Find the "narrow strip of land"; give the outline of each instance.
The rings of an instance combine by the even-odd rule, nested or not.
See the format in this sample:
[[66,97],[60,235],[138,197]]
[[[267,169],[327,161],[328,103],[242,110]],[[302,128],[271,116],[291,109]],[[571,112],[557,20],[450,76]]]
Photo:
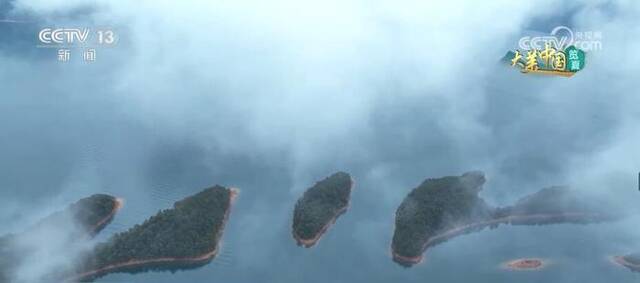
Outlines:
[[[423,245],[421,254],[417,256],[404,256],[399,254],[394,250],[392,250],[393,259],[399,263],[414,264],[420,263],[423,259],[423,254],[429,247],[441,242],[469,232],[475,230],[484,228],[488,226],[503,224],[531,224],[544,223],[549,220],[562,219],[562,222],[575,222],[594,219],[605,218],[607,216],[600,213],[587,213],[577,212],[571,213],[552,214],[547,213],[543,214],[514,215],[497,218],[479,222],[472,223],[451,228],[437,235],[430,237]],[[534,221],[534,223],[529,222]]]

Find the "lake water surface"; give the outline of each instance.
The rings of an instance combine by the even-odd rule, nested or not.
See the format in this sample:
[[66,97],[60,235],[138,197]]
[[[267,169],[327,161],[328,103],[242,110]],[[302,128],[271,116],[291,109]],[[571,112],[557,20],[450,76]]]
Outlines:
[[[640,274],[610,263],[609,256],[628,253],[634,245],[634,237],[626,232],[629,226],[640,222],[640,217],[632,217],[613,223],[586,225],[566,224],[542,226],[515,226],[503,225],[498,228],[458,237],[428,250],[422,263],[409,268],[402,267],[391,260],[389,247],[391,240],[395,209],[408,189],[402,189],[403,194],[387,194],[388,198],[380,198],[388,188],[379,186],[368,177],[360,183],[355,175],[356,183],[349,209],[312,249],[297,247],[291,236],[291,221],[293,205],[302,191],[288,189],[292,184],[274,177],[266,184],[250,178],[236,185],[241,190],[224,233],[220,254],[209,264],[193,270],[170,272],[150,272],[135,274],[113,274],[100,278],[98,282],[347,282],[579,282],[640,282]],[[99,240],[142,221],[158,209],[169,207],[173,199],[196,192],[198,190],[160,189],[148,188],[144,194],[137,193],[127,196],[127,191],[113,192],[126,198],[127,202],[112,224],[100,235]],[[503,269],[500,265],[506,261],[523,257],[543,258],[550,263],[547,267],[538,271],[511,271]]]

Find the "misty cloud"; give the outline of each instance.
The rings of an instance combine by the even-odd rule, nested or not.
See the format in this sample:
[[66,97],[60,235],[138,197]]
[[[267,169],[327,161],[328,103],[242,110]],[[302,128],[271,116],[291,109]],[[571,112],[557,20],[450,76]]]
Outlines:
[[[633,1],[539,1],[534,3],[449,1],[442,3],[332,1],[316,2],[278,1],[274,2],[236,1],[225,3],[198,1],[189,5],[158,1],[112,2],[14,0],[0,6],[0,18],[25,18],[33,23],[24,25],[0,23],[0,164],[1,221],[9,232],[77,199],[96,192],[106,192],[127,198],[127,205],[112,224],[122,229],[141,221],[178,198],[215,183],[239,187],[242,191],[225,236],[236,263],[249,270],[237,280],[264,277],[272,268],[263,264],[268,258],[282,265],[299,262],[300,271],[272,279],[299,281],[309,263],[299,260],[307,256],[287,242],[291,209],[299,194],[314,182],[339,169],[351,172],[356,182],[352,209],[336,223],[357,243],[336,243],[343,250],[356,247],[368,256],[386,256],[393,214],[405,195],[425,178],[458,174],[471,170],[484,170],[489,178],[481,195],[493,204],[503,205],[548,185],[568,184],[625,203],[634,200],[640,154],[637,147],[640,97],[635,91],[640,31],[640,5]],[[556,23],[582,30],[597,30],[603,33],[603,50],[587,54],[587,67],[571,79],[527,76],[497,64],[506,51],[515,48],[523,30],[550,30]],[[90,66],[77,61],[64,65],[55,61],[55,50],[35,49],[37,28],[60,25],[113,27],[121,37],[116,47],[98,50],[97,61]],[[414,281],[419,275],[395,270],[380,282],[401,278]],[[333,259],[338,251],[311,251],[325,262]],[[620,228],[632,237],[640,235],[636,228]],[[383,236],[359,241],[368,232]],[[348,276],[345,267],[339,267],[334,274]],[[330,231],[320,245],[338,235]],[[355,257],[344,257],[345,263],[357,264]],[[374,267],[380,261],[366,258]],[[354,278],[367,277],[356,272]]]

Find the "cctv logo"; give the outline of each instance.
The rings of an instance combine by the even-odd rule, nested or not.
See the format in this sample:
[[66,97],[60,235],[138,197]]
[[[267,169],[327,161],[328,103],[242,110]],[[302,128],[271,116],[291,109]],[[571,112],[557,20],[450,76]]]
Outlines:
[[[519,47],[523,50],[532,50],[536,49],[541,50],[545,48],[547,43],[548,44],[558,50],[561,50],[570,45],[574,42],[574,35],[573,31],[569,28],[565,26],[557,26],[551,31],[550,35],[546,36],[541,36],[531,37],[527,36],[520,38],[519,43]],[[566,35],[559,37],[560,31],[565,31]]]
[[54,29],[48,28],[44,28],[39,32],[38,37],[40,42],[44,44],[50,44],[54,43],[59,44],[72,44],[77,41],[79,43],[83,43],[87,40],[89,33],[89,29],[65,28]]

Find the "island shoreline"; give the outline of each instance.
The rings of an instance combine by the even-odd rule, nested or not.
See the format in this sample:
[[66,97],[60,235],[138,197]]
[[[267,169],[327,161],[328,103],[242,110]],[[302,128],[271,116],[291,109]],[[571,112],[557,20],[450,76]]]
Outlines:
[[521,258],[517,259],[511,260],[502,264],[503,268],[510,271],[537,271],[545,268],[548,264],[547,260],[539,258]]
[[328,231],[329,228],[334,225],[339,217],[347,211],[350,205],[351,201],[351,193],[355,186],[355,181],[350,176],[349,198],[347,199],[347,203],[344,207],[337,211],[335,215],[322,227],[318,233],[313,237],[309,239],[304,239],[297,235],[294,228],[292,232],[293,237],[296,241],[298,246],[302,246],[306,248],[310,248],[316,245],[324,234]]
[[213,250],[198,256],[188,257],[166,257],[147,259],[134,259],[126,262],[113,264],[97,269],[81,273],[65,280],[68,282],[74,282],[88,280],[99,277],[104,275],[122,270],[146,267],[151,267],[155,264],[167,263],[196,264],[203,263],[209,261],[218,253],[221,237],[229,217],[232,206],[239,192],[239,190],[235,188],[230,188],[230,194],[228,202],[228,208],[225,212],[222,225],[215,234],[219,241],[215,243]]
[[124,199],[116,197],[114,197],[114,206],[111,212],[106,216],[95,224],[89,231],[90,235],[95,235],[97,234],[109,224],[113,219],[117,213],[124,205]]
[[313,238],[309,239],[305,239],[301,238],[297,235],[295,231],[292,232],[294,238],[299,246],[302,246],[306,248],[310,248],[317,244],[322,236],[327,232],[329,228],[335,224],[339,216],[340,216],[346,212],[348,208],[348,204],[347,206],[339,210],[333,218],[324,225],[321,229]]
[[392,245],[391,249],[393,260],[398,263],[404,266],[411,266],[422,262],[424,257],[424,252],[430,247],[458,236],[472,232],[475,230],[481,230],[489,226],[497,226],[501,224],[520,225],[526,225],[528,221],[535,220],[552,220],[558,218],[562,218],[566,222],[578,222],[587,219],[592,219],[609,218],[608,216],[598,213],[572,213],[550,214],[515,215],[507,216],[490,220],[468,224],[452,228],[427,239],[423,246],[419,256],[407,256],[399,254]]

